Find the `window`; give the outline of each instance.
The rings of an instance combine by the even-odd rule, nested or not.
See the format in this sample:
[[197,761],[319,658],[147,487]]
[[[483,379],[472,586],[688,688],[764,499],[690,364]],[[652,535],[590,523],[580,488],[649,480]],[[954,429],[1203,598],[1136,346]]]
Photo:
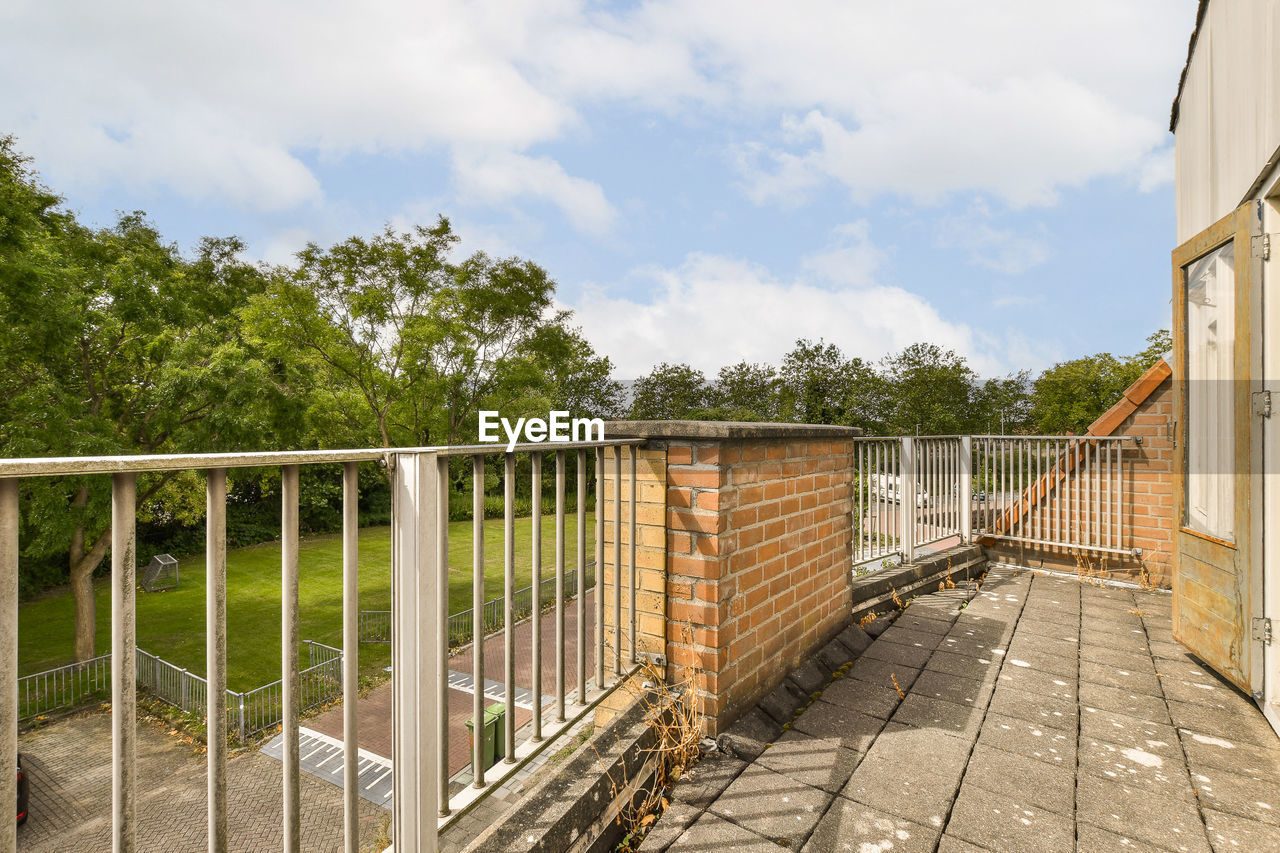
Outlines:
[[1228,541],[1234,541],[1234,393],[1235,305],[1234,246],[1230,242],[1186,266],[1187,434],[1186,527]]

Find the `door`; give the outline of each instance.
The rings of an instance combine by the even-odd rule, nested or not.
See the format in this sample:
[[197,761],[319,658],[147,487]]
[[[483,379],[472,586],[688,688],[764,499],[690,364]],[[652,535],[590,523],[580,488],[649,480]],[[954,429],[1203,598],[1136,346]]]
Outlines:
[[1261,269],[1251,256],[1251,238],[1261,233],[1259,202],[1243,205],[1173,252],[1175,437],[1173,617],[1175,637],[1210,666],[1248,693],[1261,690],[1263,645],[1253,639],[1254,619],[1262,615],[1261,531],[1263,478],[1250,473],[1262,471],[1262,400],[1253,394],[1261,388]]

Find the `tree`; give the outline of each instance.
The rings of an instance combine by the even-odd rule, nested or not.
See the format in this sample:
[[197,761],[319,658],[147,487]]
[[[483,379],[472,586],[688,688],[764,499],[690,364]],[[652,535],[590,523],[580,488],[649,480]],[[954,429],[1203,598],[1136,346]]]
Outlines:
[[1119,358],[1109,353],[1100,353],[1056,364],[1042,373],[1033,384],[1031,394],[1031,416],[1038,431],[1043,434],[1082,434],[1100,416],[1119,400],[1126,389],[1172,347],[1168,331],[1159,330],[1147,338],[1147,347],[1133,356]]
[[[40,186],[26,163],[7,142],[0,144],[0,198],[5,209],[0,265],[6,277],[0,317],[8,331],[2,349],[4,392],[0,410],[6,429],[0,439],[0,452],[15,457],[178,452],[252,445],[270,394],[269,368],[255,359],[240,334],[238,306],[263,283],[252,268],[235,260],[241,245],[233,240],[205,240],[193,262],[183,259],[140,214],[124,215],[111,229],[88,230],[57,208],[58,199]],[[78,661],[93,657],[96,619],[92,580],[110,545],[109,491],[104,478],[66,477],[24,483],[24,553],[66,555],[75,606],[74,655]],[[149,504],[174,478],[166,474],[139,478],[140,518],[146,518]]]
[[1024,370],[1001,377],[988,379],[975,389],[973,427],[987,433],[1028,434],[1033,432],[1035,423],[1032,413],[1030,392],[1032,384],[1030,371]]
[[775,369],[769,365],[744,362],[720,368],[711,396],[715,409],[710,413],[716,420],[761,421],[776,421],[780,416],[780,383]]
[[700,371],[686,364],[673,364],[663,363],[658,365],[646,376],[636,380],[630,416],[635,419],[700,419],[710,407],[710,388],[705,375]]
[[946,435],[972,432],[975,374],[962,356],[934,344],[918,343],[907,347],[901,352],[882,361],[882,370],[889,387],[889,408],[886,414],[887,427],[891,434],[910,435]]
[[851,376],[848,363],[836,345],[800,339],[792,350],[785,356],[780,370],[781,388],[781,410],[785,419],[793,422],[817,424],[840,424],[845,423]]

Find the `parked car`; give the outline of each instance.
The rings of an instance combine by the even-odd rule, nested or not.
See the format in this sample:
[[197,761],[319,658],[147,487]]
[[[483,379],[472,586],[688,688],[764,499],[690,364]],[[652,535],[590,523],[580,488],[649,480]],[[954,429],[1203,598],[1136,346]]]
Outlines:
[[17,824],[21,825],[26,822],[28,815],[29,793],[29,783],[22,767],[22,757],[20,753],[18,756],[17,779]]

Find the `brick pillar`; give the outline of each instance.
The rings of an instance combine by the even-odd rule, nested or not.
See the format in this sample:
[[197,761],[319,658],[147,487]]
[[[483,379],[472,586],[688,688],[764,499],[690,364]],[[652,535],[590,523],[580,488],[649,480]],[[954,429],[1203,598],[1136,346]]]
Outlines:
[[650,438],[649,448],[666,451],[666,654],[670,667],[694,672],[696,685],[704,694],[708,734],[717,734],[782,680],[787,672],[837,632],[850,612],[852,439],[859,432],[851,428],[804,425],[688,422],[619,422],[607,425],[607,436],[641,435]]

